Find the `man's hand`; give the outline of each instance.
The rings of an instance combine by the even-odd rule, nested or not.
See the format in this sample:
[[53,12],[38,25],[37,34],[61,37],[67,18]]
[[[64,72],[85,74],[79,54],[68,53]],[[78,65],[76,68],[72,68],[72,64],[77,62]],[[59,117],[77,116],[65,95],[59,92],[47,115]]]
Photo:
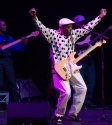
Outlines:
[[101,8],[99,17],[102,18],[107,14],[107,13],[106,9],[102,9]]
[[37,9],[33,8],[32,9],[31,8],[29,12],[33,19],[36,20],[36,10]]

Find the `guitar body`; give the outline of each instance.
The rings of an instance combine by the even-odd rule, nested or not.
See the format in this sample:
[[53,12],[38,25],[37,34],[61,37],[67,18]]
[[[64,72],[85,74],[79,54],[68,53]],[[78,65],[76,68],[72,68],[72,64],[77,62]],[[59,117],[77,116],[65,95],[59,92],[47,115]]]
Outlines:
[[84,40],[76,43],[78,45],[88,44],[87,43],[89,44],[91,40],[92,39],[90,39],[92,35],[88,35]]
[[76,45],[83,46],[84,44],[91,44],[88,46],[89,47],[84,48],[82,47],[84,49],[80,49],[80,50],[77,55],[79,56],[92,46],[91,43],[90,43],[91,41],[91,39],[90,39],[92,35],[88,35],[84,40],[77,43],[76,44]]
[[56,71],[60,76],[63,80],[69,80],[71,78],[72,74],[76,72],[78,70],[82,68],[82,66],[77,66],[74,62],[75,59],[74,56],[76,53],[77,52],[73,52],[72,55],[71,53],[67,59],[64,59],[56,63],[54,68],[55,68]]

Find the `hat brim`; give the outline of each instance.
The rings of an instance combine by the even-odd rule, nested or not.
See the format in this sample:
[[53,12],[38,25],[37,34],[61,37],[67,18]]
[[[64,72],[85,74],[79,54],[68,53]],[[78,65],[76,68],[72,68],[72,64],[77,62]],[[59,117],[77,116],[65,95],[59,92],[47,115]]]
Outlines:
[[68,24],[64,24],[60,25],[60,27],[72,24],[72,25],[76,23],[66,23]]

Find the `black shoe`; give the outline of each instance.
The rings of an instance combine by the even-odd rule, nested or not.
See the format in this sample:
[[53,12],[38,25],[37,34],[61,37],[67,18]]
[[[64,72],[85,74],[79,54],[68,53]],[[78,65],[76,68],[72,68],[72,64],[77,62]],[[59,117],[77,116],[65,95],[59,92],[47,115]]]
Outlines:
[[61,123],[62,121],[62,117],[60,116],[54,116],[53,120],[55,121],[53,122]]
[[80,122],[82,121],[81,118],[77,117],[79,116],[72,115],[68,115],[68,119],[73,121]]

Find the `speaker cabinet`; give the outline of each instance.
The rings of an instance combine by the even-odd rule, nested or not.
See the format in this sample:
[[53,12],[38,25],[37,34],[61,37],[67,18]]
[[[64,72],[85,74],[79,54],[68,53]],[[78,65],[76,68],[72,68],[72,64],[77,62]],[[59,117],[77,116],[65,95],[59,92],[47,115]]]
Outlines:
[[7,125],[50,125],[51,111],[50,106],[48,102],[10,102],[8,103],[7,116]]

